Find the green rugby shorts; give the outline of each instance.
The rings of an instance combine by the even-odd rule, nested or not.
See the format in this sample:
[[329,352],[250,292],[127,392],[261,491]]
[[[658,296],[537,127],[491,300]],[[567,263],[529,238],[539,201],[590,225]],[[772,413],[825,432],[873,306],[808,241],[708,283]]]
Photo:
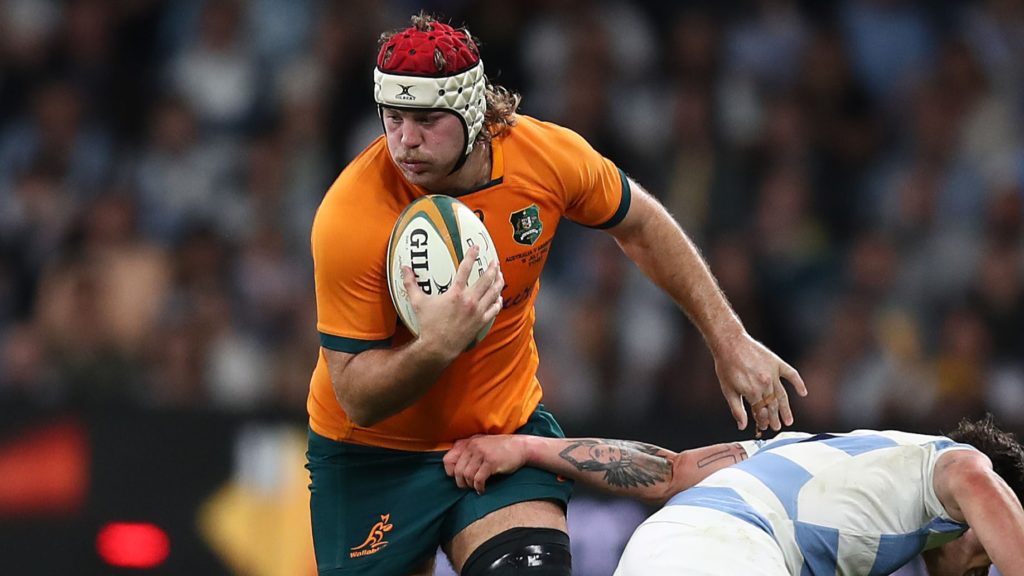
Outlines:
[[[445,452],[411,452],[336,442],[309,430],[307,465],[310,474],[310,503],[315,555],[320,576],[350,575],[403,576],[416,569],[435,554],[438,546],[449,541],[465,527],[493,511],[518,502],[548,499],[567,505],[572,489],[572,483],[540,469],[525,467],[513,474],[489,478],[484,494],[478,495],[473,490],[459,489],[454,480],[446,474],[442,460]],[[525,425],[515,433],[560,438],[565,435],[552,415],[539,405]]]

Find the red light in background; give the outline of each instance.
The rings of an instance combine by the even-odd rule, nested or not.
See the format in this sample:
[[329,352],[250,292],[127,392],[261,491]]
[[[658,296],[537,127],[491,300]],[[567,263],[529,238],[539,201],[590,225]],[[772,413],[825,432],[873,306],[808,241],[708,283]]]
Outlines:
[[90,470],[90,443],[85,425],[73,418],[50,425],[41,424],[31,427],[16,437],[0,439],[0,517],[57,514],[73,514],[82,507],[87,495]]
[[163,563],[169,555],[170,547],[169,539],[165,532],[155,525],[148,523],[137,523],[115,522],[104,526],[97,535],[96,545],[99,556],[110,565],[128,568],[153,568]]

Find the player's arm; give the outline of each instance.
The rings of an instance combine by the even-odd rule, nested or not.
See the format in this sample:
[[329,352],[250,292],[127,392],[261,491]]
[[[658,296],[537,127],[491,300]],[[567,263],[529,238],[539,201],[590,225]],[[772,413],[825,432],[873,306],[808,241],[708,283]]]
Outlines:
[[622,222],[609,229],[623,250],[653,282],[665,291],[684,311],[702,333],[714,357],[716,369],[724,394],[739,428],[745,428],[747,421],[743,400],[756,407],[754,413],[759,429],[770,427],[778,431],[783,423],[790,425],[793,420],[788,398],[780,377],[792,384],[800,395],[806,395],[806,388],[797,371],[749,335],[728,302],[698,250],[673,218],[661,204],[634,181],[629,179],[632,195],[630,207]]
[[989,458],[978,452],[967,450],[948,451],[939,457],[935,468],[934,485],[937,496],[951,518],[969,525],[995,565],[1004,576],[1024,576],[1024,556],[1020,552],[1024,547],[1024,511],[1018,499],[1003,479],[993,470]]
[[472,287],[466,285],[475,257],[473,247],[460,265],[453,286],[444,294],[428,297],[416,286],[411,271],[405,270],[403,280],[420,325],[420,335],[410,343],[396,349],[373,349],[354,354],[324,349],[335,395],[348,416],[359,426],[370,426],[409,407],[427,392],[442,372],[470,343],[478,332],[501,311],[500,291],[505,284],[495,261]]
[[750,450],[739,443],[713,445],[677,453],[647,443],[624,440],[585,438],[562,439],[522,435],[480,435],[458,441],[444,458],[446,471],[461,488],[472,488],[482,494],[488,478],[495,474],[509,474],[526,465],[540,468],[611,494],[630,497],[660,505],[679,492],[692,486],[717,470],[746,459]]

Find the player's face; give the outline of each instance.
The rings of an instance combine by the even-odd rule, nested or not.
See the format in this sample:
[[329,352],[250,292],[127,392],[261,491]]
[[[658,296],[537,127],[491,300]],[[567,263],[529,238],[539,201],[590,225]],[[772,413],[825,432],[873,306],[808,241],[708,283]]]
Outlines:
[[925,554],[926,565],[930,576],[986,576],[989,572],[991,561],[972,530],[969,529],[959,538]]
[[599,462],[607,462],[612,463],[622,461],[622,451],[618,447],[605,445],[599,445],[591,446],[588,451],[588,454],[592,460]]
[[464,150],[465,140],[462,124],[454,114],[442,111],[419,111],[401,110],[384,107],[382,115],[389,152],[395,164],[409,182],[431,190],[442,188],[452,169]]

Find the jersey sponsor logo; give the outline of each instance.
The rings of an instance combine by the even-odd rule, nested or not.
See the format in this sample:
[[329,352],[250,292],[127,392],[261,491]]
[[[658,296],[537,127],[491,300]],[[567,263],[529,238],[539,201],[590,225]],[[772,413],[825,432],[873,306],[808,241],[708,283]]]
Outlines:
[[503,300],[502,309],[507,309],[514,306],[517,306],[525,302],[530,296],[534,287],[531,285],[512,297]]
[[513,227],[513,238],[517,243],[529,246],[532,246],[540,236],[543,229],[543,224],[539,216],[539,208],[534,204],[515,212],[510,215],[510,222]]
[[350,548],[350,558],[355,558],[375,554],[385,547],[389,543],[385,539],[385,534],[393,529],[393,524],[389,523],[390,518],[390,514],[382,514],[379,521],[374,524],[367,537],[362,543],[355,547]]
[[414,100],[417,98],[409,92],[414,85],[406,85],[398,84],[400,92],[395,95],[395,99],[402,100]]

